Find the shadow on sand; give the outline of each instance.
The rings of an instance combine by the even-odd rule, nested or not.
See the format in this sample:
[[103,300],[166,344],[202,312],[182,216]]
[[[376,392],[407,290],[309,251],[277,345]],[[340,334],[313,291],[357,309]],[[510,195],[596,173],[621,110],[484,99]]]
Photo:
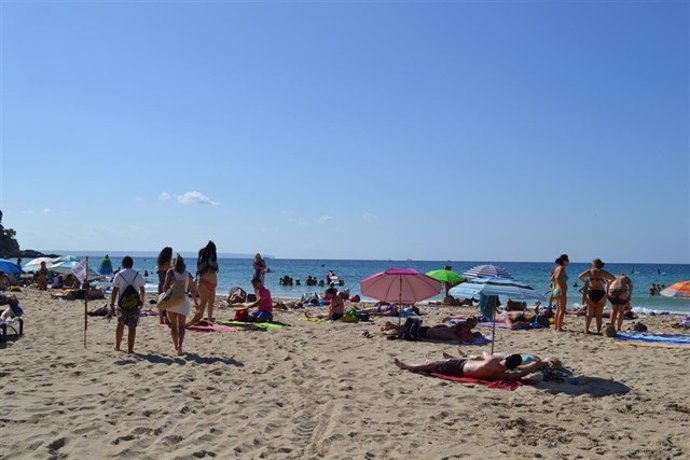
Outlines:
[[170,365],[174,364],[183,365],[190,363],[201,365],[207,365],[219,363],[239,367],[244,367],[243,363],[232,358],[228,358],[219,356],[201,356],[195,353],[187,353],[183,356],[177,356],[173,357],[153,354],[140,354],[136,353],[124,359],[115,361],[114,364],[124,366],[122,365],[134,364],[140,361],[146,361],[155,364],[161,364]]
[[578,384],[566,383],[560,383],[549,381],[541,381],[535,387],[553,394],[560,394],[579,395],[588,394],[594,397],[601,397],[615,395],[624,395],[631,391],[631,388],[624,384],[613,380],[596,377],[577,377]]

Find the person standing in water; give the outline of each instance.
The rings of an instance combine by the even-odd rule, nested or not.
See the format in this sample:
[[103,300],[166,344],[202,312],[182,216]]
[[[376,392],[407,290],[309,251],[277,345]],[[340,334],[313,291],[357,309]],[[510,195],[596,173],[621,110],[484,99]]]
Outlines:
[[566,310],[567,297],[568,279],[566,269],[569,264],[569,259],[567,254],[561,254],[555,261],[556,267],[551,277],[552,291],[553,297],[556,302],[556,313],[554,323],[555,331],[563,332],[563,323]]
[[253,279],[260,279],[262,284],[264,283],[264,277],[267,270],[267,266],[265,261],[262,257],[260,253],[256,253],[253,263],[253,268],[254,272],[252,278]]

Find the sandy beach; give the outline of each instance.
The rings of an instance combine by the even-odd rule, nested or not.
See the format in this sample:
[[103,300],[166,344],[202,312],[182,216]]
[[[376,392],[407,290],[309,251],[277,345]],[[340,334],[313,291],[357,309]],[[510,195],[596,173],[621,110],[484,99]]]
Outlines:
[[[613,344],[603,337],[580,333],[584,318],[566,317],[566,334],[545,330],[514,332],[497,329],[496,350],[524,352],[557,357],[575,371],[578,384],[543,382],[509,391],[444,381],[399,370],[392,363],[394,356],[414,362],[440,358],[443,351],[455,353],[454,345],[386,340],[377,332],[384,319],[355,324],[304,321],[300,312],[277,312],[276,318],[293,326],[273,331],[187,333],[185,357],[174,356],[169,332],[153,317],[140,319],[135,355],[112,351],[115,323],[89,317],[88,348],[83,347],[83,303],[54,300],[48,294],[27,289],[19,295],[25,311],[25,336],[0,344],[0,388],[2,395],[0,458],[367,458],[632,458],[647,459],[690,458],[690,349],[640,348]],[[424,324],[432,324],[447,314],[473,314],[477,309],[430,308]],[[642,318],[651,331],[671,331],[672,317]],[[471,353],[490,349],[463,345],[462,350]],[[232,310],[220,310],[217,317],[231,318]]]

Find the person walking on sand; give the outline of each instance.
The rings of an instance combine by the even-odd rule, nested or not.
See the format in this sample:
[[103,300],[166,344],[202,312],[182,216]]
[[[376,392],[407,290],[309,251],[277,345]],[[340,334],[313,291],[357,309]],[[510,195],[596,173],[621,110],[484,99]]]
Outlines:
[[[158,289],[159,296],[164,291],[163,289],[165,282],[166,275],[171,266],[173,251],[171,247],[164,247],[159,254],[157,260]],[[159,324],[169,324],[169,322],[165,310],[161,309],[159,312]]]
[[209,241],[207,245],[199,251],[197,263],[197,272],[198,282],[197,286],[200,298],[200,303],[193,318],[189,324],[195,324],[203,319],[204,311],[207,310],[208,314],[207,320],[210,322],[216,321],[213,315],[216,296],[218,264],[217,259],[217,250],[213,241]]
[[172,268],[167,271],[163,291],[166,291],[172,287],[173,290],[171,296],[173,300],[171,306],[167,307],[167,313],[171,328],[171,335],[175,351],[178,356],[183,354],[183,344],[185,333],[185,328],[186,318],[190,313],[191,308],[187,294],[190,291],[194,298],[195,308],[199,308],[198,301],[199,293],[191,275],[186,269],[186,265],[182,256],[177,253],[172,262]]
[[616,326],[617,330],[621,331],[626,309],[629,309],[633,291],[633,282],[624,274],[615,277],[613,281],[609,284],[608,295],[609,300],[612,306],[611,323]]
[[552,292],[553,297],[556,302],[556,311],[554,323],[555,327],[555,331],[562,332],[567,300],[568,277],[566,271],[566,269],[569,264],[569,259],[567,254],[562,254],[555,260],[556,268],[551,276]]
[[120,351],[121,344],[124,332],[124,327],[128,326],[128,335],[127,339],[128,353],[133,353],[136,336],[136,330],[140,315],[140,310],[145,300],[145,282],[143,277],[136,271],[132,268],[134,264],[132,257],[126,255],[122,260],[122,269],[115,277],[112,284],[112,289],[110,303],[111,314],[116,314],[118,319],[115,337],[115,350]]
[[605,264],[597,258],[592,261],[592,265],[590,268],[579,275],[579,279],[588,285],[585,294],[586,315],[585,320],[585,334],[589,334],[592,317],[596,319],[596,328],[597,334],[600,334],[602,329],[602,320],[603,312],[606,302],[607,284],[616,278],[603,268]]

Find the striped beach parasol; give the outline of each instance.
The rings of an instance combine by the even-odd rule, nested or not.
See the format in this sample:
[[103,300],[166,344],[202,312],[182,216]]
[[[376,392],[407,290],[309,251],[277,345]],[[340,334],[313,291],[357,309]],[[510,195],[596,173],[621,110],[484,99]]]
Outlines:
[[489,264],[476,266],[464,272],[464,275],[470,278],[502,278],[513,279],[513,276],[506,270],[504,268]]
[[678,298],[690,298],[690,281],[681,281],[677,282],[661,291],[660,294],[667,297]]

